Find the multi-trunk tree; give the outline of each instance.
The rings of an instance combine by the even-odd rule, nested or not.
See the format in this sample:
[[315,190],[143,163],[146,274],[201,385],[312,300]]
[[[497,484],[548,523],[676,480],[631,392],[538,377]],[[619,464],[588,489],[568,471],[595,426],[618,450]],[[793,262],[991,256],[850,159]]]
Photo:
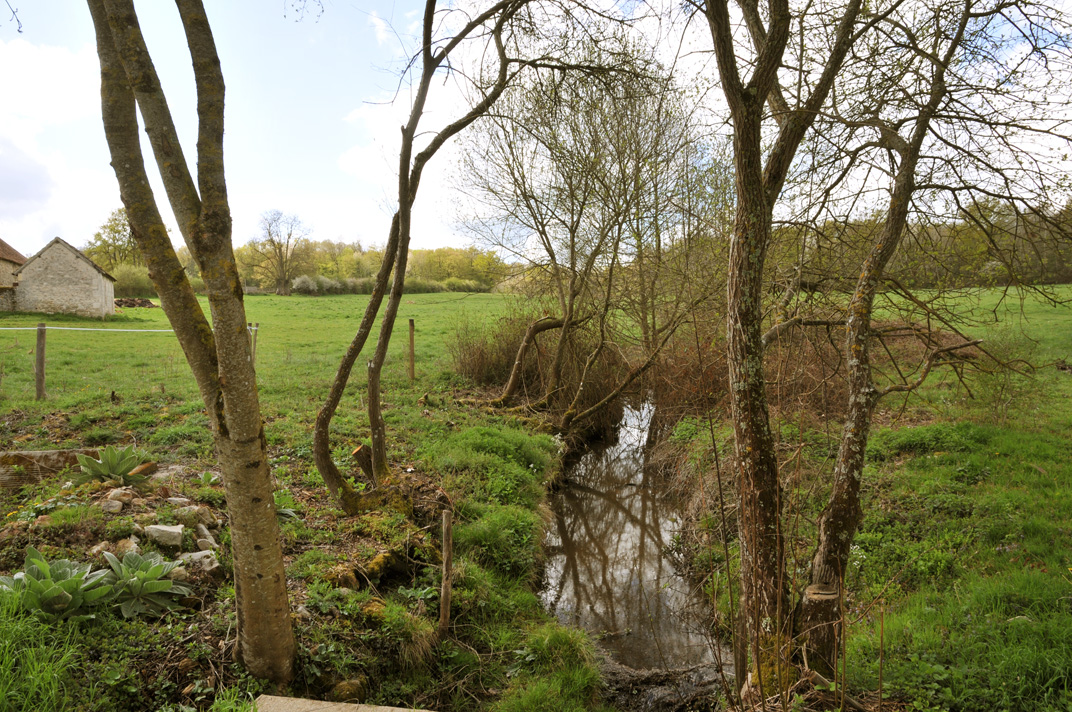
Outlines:
[[[224,81],[212,33],[201,0],[176,0],[193,63],[198,103],[197,176],[191,175],[131,0],[89,0],[101,69],[102,112],[108,146],[133,235],[198,386],[212,430],[227,497],[234,564],[240,658],[253,675],[282,682],[291,678],[295,652],[278,524],[275,514],[271,479],[241,287],[231,245],[231,224],[223,162]],[[198,266],[208,292],[212,325],[206,318],[172,246],[147,178],[138,123],[139,110],[179,229]]]
[[[695,3],[707,19],[734,132],[737,209],[728,270],[728,354],[738,496],[741,563],[739,637],[751,652],[750,686],[761,694],[782,691],[801,657],[820,671],[834,666],[842,631],[843,578],[852,541],[861,518],[860,483],[872,413],[881,395],[916,389],[940,359],[971,341],[932,350],[915,372],[879,384],[871,366],[870,347],[876,334],[875,297],[901,288],[885,272],[906,234],[939,213],[957,219],[984,197],[1003,199],[1017,215],[1038,217],[1062,173],[1040,156],[1043,144],[1064,141],[1060,129],[1062,118],[1046,100],[1047,84],[1065,64],[1068,32],[1058,12],[1039,4],[966,0],[938,4],[895,1],[866,7],[853,0],[838,5],[792,9],[784,0],[772,0],[763,7],[754,2],[739,1],[732,16],[727,2]],[[769,421],[764,379],[764,348],[788,330],[816,322],[812,296],[800,300],[802,272],[818,258],[819,237],[831,226],[868,219],[872,229],[841,230],[853,240],[824,246],[855,258],[856,283],[849,300],[826,305],[842,315],[831,319],[825,311],[820,322],[844,325],[849,402],[829,498],[819,522],[819,538],[800,600],[791,595],[785,557],[782,489]],[[804,230],[794,277],[776,305],[763,295],[776,213],[799,227],[803,213],[812,227]],[[733,31],[738,18],[745,27],[747,41]],[[807,176],[784,189],[796,170]],[[744,646],[736,658],[743,671]]]

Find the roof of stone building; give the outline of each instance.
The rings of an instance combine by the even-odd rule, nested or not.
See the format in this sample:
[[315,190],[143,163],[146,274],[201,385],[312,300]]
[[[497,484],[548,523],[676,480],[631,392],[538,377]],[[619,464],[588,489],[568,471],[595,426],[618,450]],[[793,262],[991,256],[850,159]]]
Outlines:
[[24,264],[27,260],[24,256],[8,244],[2,240],[0,240],[0,260],[11,262],[20,265]]
[[90,265],[103,276],[113,282],[117,282],[116,278],[109,274],[80,251],[59,237],[56,237],[47,245],[39,251],[22,265],[15,273],[20,273],[28,266],[37,259],[52,246],[58,244],[73,252],[76,256]]

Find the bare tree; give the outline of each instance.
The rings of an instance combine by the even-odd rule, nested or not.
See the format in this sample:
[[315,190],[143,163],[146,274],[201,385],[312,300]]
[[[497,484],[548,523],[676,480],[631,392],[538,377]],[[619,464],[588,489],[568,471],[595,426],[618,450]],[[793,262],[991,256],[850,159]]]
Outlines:
[[[399,156],[398,203],[372,294],[354,339],[344,355],[328,396],[317,417],[314,433],[314,455],[318,470],[332,494],[349,514],[360,512],[361,505],[355,490],[343,476],[331,456],[330,424],[349,379],[353,365],[368,339],[389,285],[392,291],[382,321],[377,347],[368,366],[368,404],[372,438],[372,472],[375,479],[387,475],[385,428],[380,407],[380,374],[402,293],[408,255],[412,211],[424,167],[445,143],[486,112],[524,64],[508,52],[516,21],[531,0],[499,0],[472,14],[437,7],[435,0],[426,0],[423,14],[420,50],[411,63],[417,74],[410,115],[402,130],[402,144]],[[492,58],[489,65],[480,69],[474,89],[480,97],[462,116],[431,134],[423,148],[414,147],[433,79],[439,74],[450,72],[450,59],[469,43],[484,40]],[[436,29],[456,26],[455,32],[438,37]]]
[[[933,345],[916,372],[877,378],[872,365],[872,343],[883,331],[875,316],[875,300],[893,283],[887,280],[889,266],[907,237],[940,233],[927,227],[966,215],[979,216],[978,201],[1001,201],[1010,213],[1037,225],[1038,206],[1050,204],[1066,172],[1046,155],[1064,149],[1069,140],[1062,135],[1063,111],[1054,112],[1056,95],[1049,90],[1068,69],[1069,27],[1055,12],[1037,4],[952,0],[893,8],[854,49],[855,57],[844,66],[827,113],[814,126],[818,139],[835,150],[814,155],[810,172],[821,175],[822,192],[808,203],[812,221],[846,225],[863,205],[881,204],[881,217],[870,229],[852,231],[852,240],[839,246],[848,256],[847,265],[858,278],[844,311],[848,401],[830,495],[819,521],[819,536],[797,623],[812,666],[823,672],[834,671],[842,634],[840,607],[850,547],[861,520],[860,486],[873,409],[885,394],[910,392],[922,384],[934,367],[960,349],[981,343],[965,337],[951,345]],[[993,223],[981,227],[992,243],[991,257],[1013,264],[1017,256],[998,246],[1000,233],[1011,228]],[[955,245],[929,244],[926,253],[940,263]],[[913,307],[924,302],[900,291],[888,306],[897,310],[897,299]],[[949,328],[949,320],[931,309],[933,321]]]
[[[276,519],[263,427],[238,272],[232,252],[231,225],[222,157],[224,92],[222,72],[209,24],[201,0],[176,0],[194,66],[198,103],[197,179],[190,174],[160,83],[145,44],[131,0],[89,0],[101,66],[103,122],[113,165],[134,236],[194,376],[206,408],[222,470],[230,518],[238,618],[239,655],[253,675],[285,683],[291,677],[295,652],[278,524]],[[208,323],[171,244],[149,184],[142,154],[136,109],[140,111],[179,228],[200,269],[208,291],[213,325]]]
[[[541,333],[557,331],[540,396],[528,408],[559,407],[558,427],[564,431],[596,414],[655,363],[658,352],[680,322],[686,282],[683,253],[702,223],[679,206],[695,202],[686,194],[703,145],[687,104],[669,74],[634,50],[626,70],[610,75],[535,73],[523,84],[516,84],[468,142],[462,175],[476,209],[466,224],[478,238],[526,265],[526,292],[547,299],[546,312],[530,324],[519,345],[512,369],[497,404],[507,404],[517,393],[528,352]],[[614,383],[600,382],[600,395],[591,401],[589,380],[599,359],[609,350],[633,364]],[[583,360],[570,384],[564,381],[563,371],[567,351]],[[579,335],[586,330],[589,345],[579,352]]]
[[[1062,140],[1061,119],[1035,120],[1047,110],[1037,99],[1021,104],[1067,48],[1067,32],[1057,13],[1038,4],[995,2],[910,3],[898,0],[863,10],[858,2],[792,12],[787,2],[771,0],[762,12],[755,2],[738,2],[748,41],[739,39],[726,2],[695,3],[706,14],[733,126],[738,205],[729,266],[727,342],[738,483],[742,611],[738,635],[752,646],[751,686],[772,695],[791,677],[795,633],[802,633],[810,663],[820,668],[833,662],[840,634],[841,577],[860,516],[859,485],[871,415],[878,397],[917,388],[940,360],[973,341],[933,349],[915,374],[902,374],[888,383],[876,384],[868,349],[877,332],[873,302],[882,289],[884,273],[907,231],[914,229],[908,215],[930,216],[972,205],[979,196],[1005,196],[1017,213],[1035,213],[1045,203],[1046,170],[1012,135],[1026,133],[1038,141]],[[820,520],[820,534],[799,616],[794,615],[786,570],[781,512],[782,494],[768,418],[763,366],[764,347],[790,329],[810,323],[829,324],[845,323],[850,402],[829,502]],[[776,207],[783,211],[802,200],[807,223],[785,291],[773,306],[764,298],[763,283]],[[818,314],[802,280],[802,273],[821,261],[820,238],[829,231],[849,240],[826,245],[856,284],[849,302],[830,301],[833,317]],[[843,229],[850,216],[869,216],[875,229]],[[807,177],[782,195],[795,166]],[[898,287],[901,298],[920,304]],[[768,313],[776,320],[764,331]]]
[[271,210],[263,214],[260,221],[261,235],[248,243],[254,259],[251,265],[253,272],[274,285],[275,293],[279,295],[290,295],[292,281],[310,267],[312,250],[308,239],[309,231],[296,215],[284,215],[280,210]]

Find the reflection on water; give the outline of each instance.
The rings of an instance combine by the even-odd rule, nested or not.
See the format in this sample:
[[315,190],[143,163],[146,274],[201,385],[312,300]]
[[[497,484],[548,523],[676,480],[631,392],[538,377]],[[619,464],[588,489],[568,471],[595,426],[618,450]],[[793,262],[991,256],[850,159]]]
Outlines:
[[686,582],[676,574],[663,552],[678,527],[673,506],[660,498],[657,483],[649,483],[644,466],[644,447],[654,406],[648,403],[638,408],[626,407],[617,442],[588,452],[567,471],[568,484],[551,501],[557,518],[547,538],[548,564],[543,598],[546,606],[562,623],[579,626],[603,637],[603,644],[619,663],[639,669],[683,667],[714,662],[711,648],[687,613],[699,607]]

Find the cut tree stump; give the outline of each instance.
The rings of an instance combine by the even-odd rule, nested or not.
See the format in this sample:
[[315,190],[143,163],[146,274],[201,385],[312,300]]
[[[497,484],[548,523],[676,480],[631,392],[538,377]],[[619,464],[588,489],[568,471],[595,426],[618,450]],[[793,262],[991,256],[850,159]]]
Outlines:
[[428,710],[409,710],[401,708],[347,703],[340,703],[262,695],[255,701],[257,712],[432,712]]
[[26,451],[0,451],[0,488],[14,488],[37,483],[54,476],[66,468],[77,470],[79,466],[76,455],[81,454],[95,458],[99,457],[97,449],[79,449],[73,450]]

